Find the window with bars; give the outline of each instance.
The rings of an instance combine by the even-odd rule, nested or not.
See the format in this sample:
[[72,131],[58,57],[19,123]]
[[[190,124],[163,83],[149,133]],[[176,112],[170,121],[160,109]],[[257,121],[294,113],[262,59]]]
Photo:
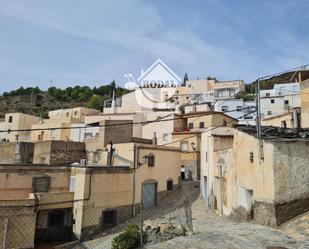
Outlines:
[[151,155],[148,155],[147,161],[147,165],[150,167],[154,167],[155,165],[155,156],[153,154],[149,154]]
[[51,177],[46,175],[47,176],[43,175],[45,176],[34,176],[32,180],[32,184],[33,192],[36,193],[44,192],[48,192],[49,190],[51,179]]

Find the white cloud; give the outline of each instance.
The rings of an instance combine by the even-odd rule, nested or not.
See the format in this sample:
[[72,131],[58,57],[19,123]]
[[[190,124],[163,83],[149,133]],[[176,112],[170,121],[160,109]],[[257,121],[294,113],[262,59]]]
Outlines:
[[[85,50],[89,51],[93,43],[97,52],[91,51],[81,55],[80,60],[71,61],[69,66],[67,60],[56,66],[47,61],[40,64],[38,68],[31,68],[31,64],[21,67],[20,77],[39,82],[54,76],[57,82],[71,83],[80,82],[107,82],[114,78],[125,81],[124,74],[130,72],[138,74],[140,69],[149,65],[158,58],[162,59],[181,76],[186,72],[192,77],[199,77],[212,75],[224,79],[240,78],[250,81],[261,75],[295,66],[309,59],[308,55],[303,52],[307,44],[303,45],[286,31],[274,33],[272,37],[265,37],[265,41],[259,37],[258,42],[247,44],[244,34],[240,31],[232,33],[233,27],[227,23],[224,29],[217,28],[220,38],[220,42],[214,42],[212,33],[201,33],[189,25],[185,28],[176,26],[170,27],[166,18],[152,2],[139,0],[119,1],[45,0],[26,0],[22,1],[14,0],[2,1],[0,12],[0,17],[5,16],[29,26],[34,26],[53,34],[55,40],[61,36],[69,36],[85,45]],[[220,2],[212,1],[218,8],[218,15],[222,15],[239,28],[250,29],[249,25],[243,24],[248,15],[242,18],[238,16],[234,18],[231,11]],[[0,59],[0,63],[6,71],[14,72],[14,57]],[[73,55],[76,59],[81,51],[72,50],[68,47],[59,48],[59,53],[78,53]],[[24,79],[11,77],[17,84],[24,81]],[[0,43],[0,51],[11,45],[7,43],[4,47]],[[32,52],[43,53],[38,46],[37,51],[33,48]],[[205,20],[201,20],[205,26],[210,25]],[[224,34],[225,30],[229,30],[229,34]],[[91,65],[87,64],[87,60],[91,61]],[[270,50],[276,51],[271,55]],[[73,54],[67,54],[68,58]],[[30,33],[28,39],[32,38]],[[179,17],[174,14],[175,18]]]

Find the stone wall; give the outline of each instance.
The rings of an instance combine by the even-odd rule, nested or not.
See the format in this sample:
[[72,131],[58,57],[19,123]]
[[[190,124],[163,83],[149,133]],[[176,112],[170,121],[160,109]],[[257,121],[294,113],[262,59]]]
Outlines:
[[34,153],[34,159],[33,163],[38,164],[70,164],[76,162],[80,162],[81,159],[87,159],[86,153],[85,144],[81,142],[73,142],[59,141],[54,140],[52,141],[35,142]]
[[[103,130],[104,144],[105,145],[110,144],[108,143],[113,142],[113,144],[120,143],[124,143],[131,142],[133,135],[133,127],[132,120],[105,120],[104,122],[103,120],[103,125],[106,125]],[[116,125],[116,124],[120,124],[121,125]]]
[[253,205],[253,216],[254,220],[256,223],[268,226],[272,226],[273,227],[277,226],[277,222],[276,218],[275,207],[273,203],[259,202],[255,201]]
[[300,199],[289,202],[284,203],[280,204],[282,203],[275,204],[276,215],[277,223],[278,226],[287,221],[293,218],[298,215],[303,213],[309,210],[309,198],[305,198],[307,199]]

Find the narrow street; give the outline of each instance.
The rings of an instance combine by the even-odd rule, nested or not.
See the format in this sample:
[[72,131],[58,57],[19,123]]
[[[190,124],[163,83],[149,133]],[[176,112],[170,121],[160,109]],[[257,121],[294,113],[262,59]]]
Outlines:
[[298,249],[305,248],[309,248],[309,242],[307,237],[307,241],[293,238],[288,236],[281,231],[280,230],[245,222],[240,223],[232,222],[228,220],[220,220],[212,213],[214,212],[208,210],[205,201],[201,199],[199,199],[194,202],[192,207],[193,215],[194,230],[195,234],[191,236],[181,237],[159,244],[148,246],[145,248],[160,249],[168,249],[177,248],[181,249],[206,248],[222,249],[239,248],[243,249],[250,248],[258,249],[293,248]]
[[[199,188],[191,184],[185,183],[182,190],[172,194],[160,205],[143,213],[146,223],[163,223],[169,221],[169,214],[176,208],[180,206],[184,199],[191,195],[193,203],[192,210],[194,230],[194,234],[190,236],[179,237],[162,243],[144,246],[145,248],[160,249],[172,249],[176,248],[183,249],[213,248],[223,249],[238,248],[245,249],[249,248],[260,249],[281,249],[286,248],[305,249],[309,248],[309,242],[308,237],[293,237],[286,234],[281,230],[246,222],[237,223],[226,219],[223,220],[207,208],[206,202],[199,197]],[[139,217],[135,217],[125,224],[121,224],[108,231],[106,235],[93,240],[82,243],[82,248],[111,248],[111,240],[129,224],[139,224]],[[297,227],[307,227],[303,229],[308,231],[308,223],[304,217],[304,222],[299,225],[300,220]],[[294,229],[291,224],[290,233]]]

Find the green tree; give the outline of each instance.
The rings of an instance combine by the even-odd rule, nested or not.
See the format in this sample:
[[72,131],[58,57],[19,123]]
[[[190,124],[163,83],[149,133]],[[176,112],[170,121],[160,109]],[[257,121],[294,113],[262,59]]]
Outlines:
[[91,108],[99,110],[101,110],[103,105],[104,98],[101,96],[97,95],[93,95],[89,101],[87,102],[86,106],[87,108]]

